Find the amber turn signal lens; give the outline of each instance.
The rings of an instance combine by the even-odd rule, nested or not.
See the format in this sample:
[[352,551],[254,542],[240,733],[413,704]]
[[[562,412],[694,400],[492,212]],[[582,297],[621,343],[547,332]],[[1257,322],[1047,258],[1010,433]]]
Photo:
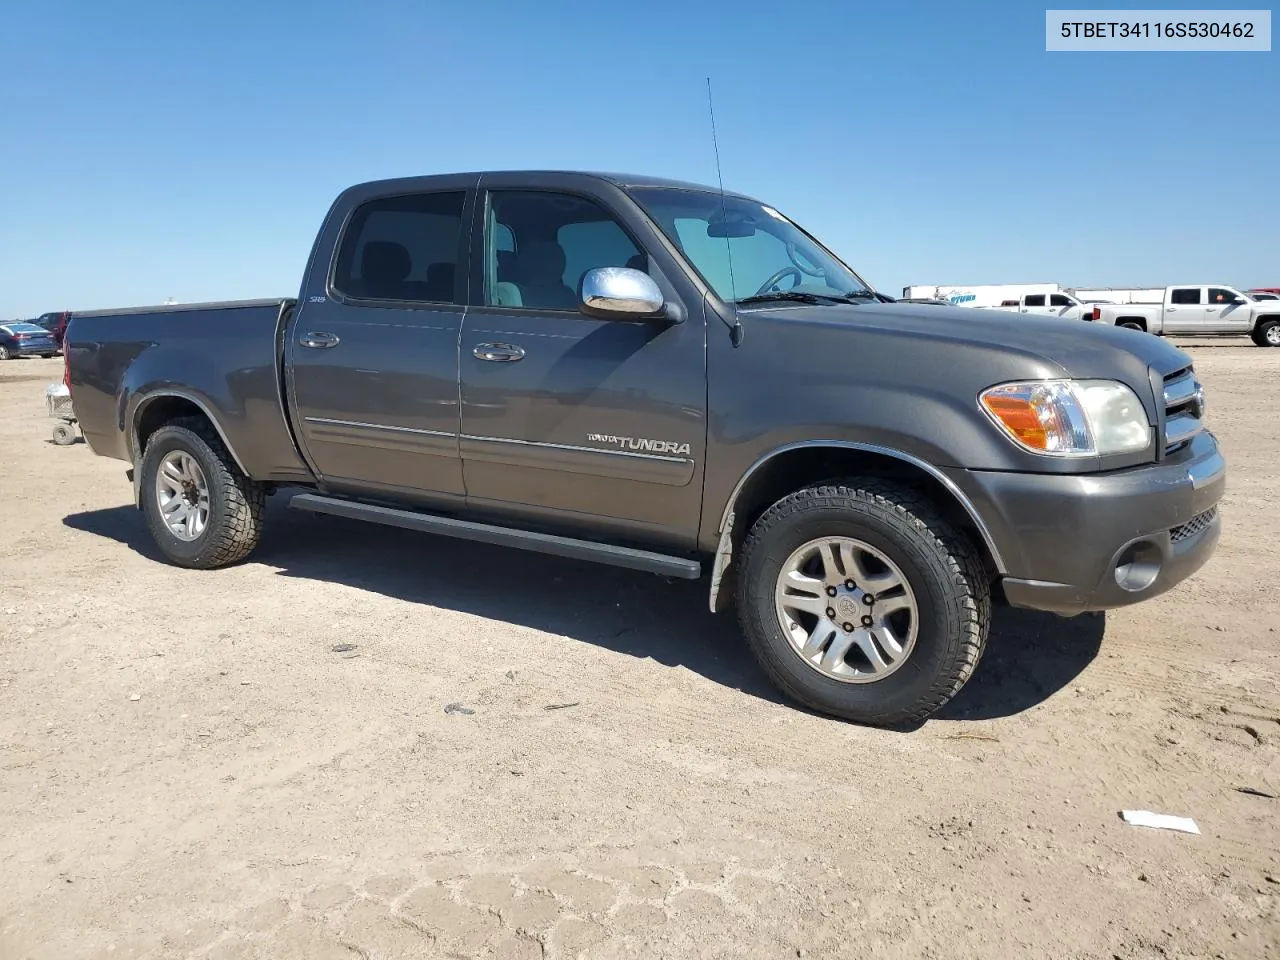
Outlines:
[[1003,394],[993,391],[982,396],[982,403],[990,414],[995,418],[1020,442],[1028,447],[1042,451],[1048,449],[1048,433],[1037,409],[1033,404],[1031,398],[1025,393],[1016,394],[1012,393]]

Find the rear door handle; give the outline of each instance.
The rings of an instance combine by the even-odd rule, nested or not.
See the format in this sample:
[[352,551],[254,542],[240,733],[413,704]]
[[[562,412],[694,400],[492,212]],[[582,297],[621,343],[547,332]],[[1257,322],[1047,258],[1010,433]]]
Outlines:
[[473,354],[477,359],[495,362],[515,362],[525,357],[525,351],[520,347],[515,345],[502,343],[480,343],[473,348]]
[[326,332],[308,332],[303,334],[299,338],[299,343],[305,347],[320,349],[324,349],[331,348],[339,344],[340,340],[337,336]]

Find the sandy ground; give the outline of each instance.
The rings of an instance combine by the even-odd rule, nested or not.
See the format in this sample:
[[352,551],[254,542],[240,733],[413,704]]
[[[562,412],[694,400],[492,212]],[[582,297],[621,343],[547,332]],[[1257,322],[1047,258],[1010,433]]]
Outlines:
[[[188,572],[157,563],[119,463],[50,442],[42,388],[60,376],[60,361],[19,361],[0,366],[0,958],[75,958],[694,957],[1101,958],[1280,957],[1280,706],[1279,495],[1280,351],[1210,343],[1192,347],[1231,466],[1222,547],[1203,572],[1176,592],[1137,608],[1073,620],[1003,610],[979,672],[943,715],[910,732],[886,732],[824,719],[779,703],[735,636],[733,621],[704,613],[706,587],[290,512],[277,497],[264,545],[249,564],[213,573]],[[1194,816],[1202,836],[1135,828],[1117,817],[1127,807]]]

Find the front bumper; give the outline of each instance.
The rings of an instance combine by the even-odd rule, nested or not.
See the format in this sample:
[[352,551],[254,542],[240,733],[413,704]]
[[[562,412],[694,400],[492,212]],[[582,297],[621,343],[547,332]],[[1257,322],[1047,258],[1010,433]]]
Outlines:
[[1126,606],[1161,594],[1194,573],[1209,559],[1220,537],[1221,521],[1216,508],[1225,488],[1226,464],[1212,435],[1204,431],[1173,459],[1109,473],[1074,476],[958,471],[951,476],[972,497],[1004,565],[1002,584],[1005,596],[1011,605],[1068,614]]

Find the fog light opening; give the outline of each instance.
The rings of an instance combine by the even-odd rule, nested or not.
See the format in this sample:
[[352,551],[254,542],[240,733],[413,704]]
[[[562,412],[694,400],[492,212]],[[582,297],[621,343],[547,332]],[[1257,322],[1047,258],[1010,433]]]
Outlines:
[[1160,550],[1155,544],[1148,541],[1143,541],[1129,545],[1123,550],[1117,559],[1114,574],[1116,583],[1127,592],[1138,592],[1146,589],[1154,583],[1160,572],[1162,560]]

